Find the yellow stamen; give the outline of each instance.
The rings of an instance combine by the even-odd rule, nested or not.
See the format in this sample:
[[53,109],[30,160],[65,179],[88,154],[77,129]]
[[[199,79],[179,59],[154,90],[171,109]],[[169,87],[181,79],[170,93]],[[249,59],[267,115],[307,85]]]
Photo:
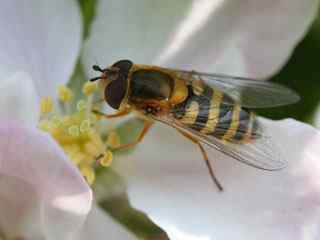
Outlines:
[[55,115],[55,116],[52,117],[52,123],[55,128],[59,128],[61,126],[62,122],[62,121],[59,117]]
[[101,149],[105,149],[106,147],[102,140],[100,135],[93,131],[92,131],[88,133],[89,142],[90,140],[93,143]]
[[58,92],[59,100],[62,102],[68,102],[72,99],[73,95],[73,93],[70,88],[69,88],[66,86],[62,85],[58,87]]
[[82,163],[86,160],[87,156],[84,154],[80,152],[75,152],[77,153],[72,153],[68,154],[69,158],[71,159],[74,164],[78,165]]
[[90,126],[91,126],[90,120],[86,119],[88,120],[84,120],[81,124],[80,127],[80,131],[81,133],[85,133],[89,131],[90,130]]
[[74,154],[80,152],[80,146],[76,144],[71,144],[69,145],[65,145],[64,148],[65,152],[69,154]]
[[51,126],[50,125],[52,124],[48,121],[41,121],[38,126],[41,130],[48,132],[50,130]]
[[103,150],[104,152],[104,149],[101,149],[96,145],[92,142],[89,142],[85,143],[84,147],[84,151],[89,155],[93,158],[91,159],[95,158],[95,157],[100,155]]
[[40,104],[40,111],[41,115],[44,115],[52,112],[53,110],[53,101],[51,97],[45,97],[41,99]]
[[80,130],[78,126],[76,125],[72,125],[74,126],[70,126],[68,130],[68,132],[71,136],[76,137],[78,137],[80,134]]
[[91,167],[87,165],[82,165],[81,167],[80,165],[80,170],[82,174],[86,179],[90,186],[91,185],[92,185],[95,179],[95,173],[92,167]]
[[77,110],[80,112],[86,110],[87,106],[86,107],[86,102],[83,100],[79,100],[77,103]]
[[97,88],[97,84],[94,82],[89,82],[91,81],[87,82],[86,82],[83,87],[82,90],[83,93],[87,96],[89,96],[95,92]]
[[[54,114],[43,115],[39,124],[39,128],[49,133],[63,149],[66,154],[71,160],[80,170],[83,176],[84,176],[90,185],[95,181],[95,169],[98,165],[97,162],[106,167],[111,164],[113,157],[113,153],[109,150],[104,136],[106,127],[100,128],[98,124],[98,117],[90,111],[92,103],[91,97],[86,97],[85,99],[79,100],[76,104],[76,110],[71,113],[71,108],[67,113],[63,112],[64,115]],[[59,98],[62,103],[65,103],[72,100],[73,92],[65,86],[59,86]],[[51,98],[44,98],[41,103],[41,114],[50,113],[53,111],[53,102]],[[111,146],[116,146],[120,145],[120,140],[118,134],[114,132],[109,134],[108,141]],[[83,91],[86,96],[90,96],[95,87],[87,82],[83,87]],[[74,107],[74,104],[67,104]]]
[[108,150],[100,160],[99,163],[100,161],[101,166],[106,167],[110,166],[112,162],[113,158],[113,154],[112,152]]

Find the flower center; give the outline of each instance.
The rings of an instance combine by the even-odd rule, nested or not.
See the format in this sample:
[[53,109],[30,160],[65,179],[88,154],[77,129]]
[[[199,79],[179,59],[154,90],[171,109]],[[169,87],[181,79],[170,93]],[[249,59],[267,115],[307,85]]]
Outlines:
[[[60,109],[55,109],[53,98],[47,97],[42,99],[40,105],[41,116],[39,124],[39,128],[49,133],[59,144],[72,161],[80,170],[82,174],[90,185],[95,181],[95,169],[100,165],[106,167],[111,164],[113,157],[113,153],[109,148],[119,144],[119,138],[116,132],[104,132],[105,128],[99,125],[98,116],[91,112],[93,100],[93,94],[97,88],[96,83],[88,82],[82,87],[83,98],[79,100],[75,104],[74,98],[74,94],[71,89],[65,86],[59,86],[58,91]],[[75,106],[72,111],[72,103]]]

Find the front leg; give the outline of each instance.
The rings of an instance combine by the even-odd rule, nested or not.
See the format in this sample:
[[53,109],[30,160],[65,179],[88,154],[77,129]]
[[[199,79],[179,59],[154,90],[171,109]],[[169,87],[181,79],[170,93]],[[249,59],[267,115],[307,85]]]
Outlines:
[[121,150],[133,147],[140,143],[143,139],[146,134],[151,127],[153,123],[153,121],[148,120],[144,120],[144,126],[141,132],[140,133],[139,137],[134,141],[128,144],[124,144],[117,147],[113,148],[113,150]]
[[126,109],[119,111],[113,114],[106,114],[102,112],[98,111],[100,110],[93,109],[92,112],[93,113],[97,115],[108,119],[112,118],[121,117],[126,115],[130,113],[130,110],[126,108]]

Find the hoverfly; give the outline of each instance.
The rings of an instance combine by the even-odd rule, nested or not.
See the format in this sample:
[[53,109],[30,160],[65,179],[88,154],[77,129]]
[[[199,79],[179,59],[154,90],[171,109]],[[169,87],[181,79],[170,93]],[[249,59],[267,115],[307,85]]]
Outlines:
[[108,115],[93,109],[93,111],[108,118],[120,117],[134,111],[144,118],[144,127],[136,141],[119,147],[120,149],[134,146],[140,142],[155,121],[163,123],[174,128],[197,145],[201,152],[212,179],[220,191],[224,190],[215,176],[207,154],[203,146],[205,144],[241,162],[260,169],[272,171],[285,167],[286,163],[273,147],[272,141],[251,109],[273,107],[295,103],[299,100],[299,96],[293,91],[283,86],[273,83],[225,75],[196,72],[165,68],[155,66],[135,64],[129,60],[121,60],[104,69],[94,64],[93,70],[101,72],[101,76],[91,79],[91,81],[100,80],[99,84],[103,90],[105,102],[118,111],[114,114]]

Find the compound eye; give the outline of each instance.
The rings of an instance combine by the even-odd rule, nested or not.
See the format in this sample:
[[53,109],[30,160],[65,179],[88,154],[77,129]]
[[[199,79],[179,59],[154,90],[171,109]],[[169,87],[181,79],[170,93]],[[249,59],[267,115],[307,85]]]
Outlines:
[[121,74],[119,74],[117,79],[113,81],[112,81],[106,86],[105,91],[105,99],[108,104],[113,108],[118,110],[126,94],[127,88],[127,78]]
[[114,67],[115,67],[119,68],[122,74],[126,76],[128,76],[128,74],[133,64],[130,60],[121,60],[117,62],[112,65]]

